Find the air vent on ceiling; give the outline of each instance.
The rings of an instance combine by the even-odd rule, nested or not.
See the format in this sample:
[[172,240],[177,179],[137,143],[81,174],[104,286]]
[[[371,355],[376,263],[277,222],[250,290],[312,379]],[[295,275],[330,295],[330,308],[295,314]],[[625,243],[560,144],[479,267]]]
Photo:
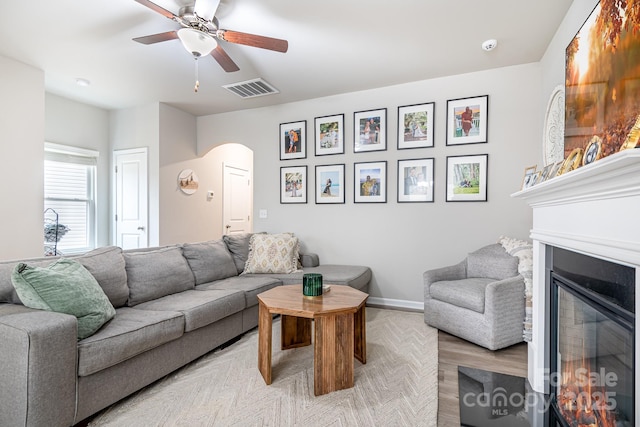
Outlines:
[[222,87],[243,98],[249,98],[279,93],[279,91],[261,78],[225,85]]

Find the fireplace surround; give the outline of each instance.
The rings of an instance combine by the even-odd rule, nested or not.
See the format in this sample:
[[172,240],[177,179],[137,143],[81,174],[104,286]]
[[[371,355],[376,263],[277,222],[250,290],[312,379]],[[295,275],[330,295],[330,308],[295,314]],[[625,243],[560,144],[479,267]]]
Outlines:
[[[555,248],[584,255],[630,268],[636,287],[640,280],[640,226],[636,218],[640,208],[640,149],[630,149],[612,155],[591,164],[513,194],[512,197],[524,200],[533,208],[533,226],[531,232],[533,243],[534,262],[532,298],[532,339],[528,345],[528,380],[533,390],[540,393],[550,394],[551,344],[553,261],[551,254]],[[637,338],[638,320],[636,315],[633,325],[633,366],[639,366],[640,342]],[[637,392],[633,398],[633,419],[630,425],[640,425],[639,397]],[[633,307],[640,307],[639,292],[634,288]],[[640,373],[635,368],[633,381],[640,386]]]
[[635,386],[634,382],[635,269],[559,248],[548,247],[547,251],[551,260],[552,269],[550,281],[550,344],[549,348],[550,368],[550,426],[588,426],[595,425],[607,427],[633,426]]

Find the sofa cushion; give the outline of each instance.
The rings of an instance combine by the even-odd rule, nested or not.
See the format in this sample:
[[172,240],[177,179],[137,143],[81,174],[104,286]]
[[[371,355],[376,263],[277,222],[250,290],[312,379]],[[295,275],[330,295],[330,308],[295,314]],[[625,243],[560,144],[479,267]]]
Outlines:
[[290,233],[282,233],[278,234],[255,234],[251,236],[249,246],[249,253],[245,268],[242,274],[254,273],[291,273],[298,270],[299,252],[299,243],[297,237]]
[[260,276],[237,276],[222,280],[196,286],[196,290],[201,291],[219,289],[243,291],[246,307],[251,307],[258,304],[257,295],[260,293],[282,284],[281,280],[271,277],[262,275]]
[[485,289],[488,284],[494,282],[494,279],[482,278],[468,278],[454,281],[440,281],[431,284],[429,291],[432,298],[438,300],[451,304],[455,306],[469,309],[480,313],[484,313],[485,305]]
[[245,233],[241,234],[224,235],[223,240],[232,256],[237,270],[237,275],[244,271],[246,260],[247,262],[249,251],[249,243],[252,233]]
[[125,262],[121,248],[114,246],[108,246],[93,250],[81,256],[74,258],[79,262],[93,275],[113,306],[117,308],[125,305],[129,295],[129,289],[127,285],[127,277],[125,267]]
[[78,343],[78,376],[87,376],[131,358],[146,351],[178,338],[183,335],[184,327],[184,316],[180,312],[139,310],[127,307],[123,307],[116,310],[116,316],[102,329],[92,336],[83,340]]
[[115,310],[102,289],[92,274],[79,262],[69,259],[60,259],[46,267],[33,267],[23,263],[16,264],[12,276],[12,281],[21,300],[28,307],[73,315],[78,319],[78,339],[83,339],[93,334],[115,315]]
[[491,244],[467,255],[467,277],[491,278],[498,280],[502,280],[508,278],[518,276],[518,259],[508,254],[500,244]]
[[124,252],[129,292],[128,306],[132,306],[168,295],[195,288],[194,277],[188,263],[182,254],[181,248],[176,246],[138,252]]
[[137,305],[136,309],[142,310],[165,311],[171,311],[180,312],[184,315],[185,321],[185,332],[189,332],[215,322],[232,314],[242,311],[245,307],[245,298],[242,291],[236,290],[227,290],[220,289],[202,291],[190,290],[167,296],[151,301]]
[[223,240],[212,241],[190,244],[184,244],[182,248],[183,254],[187,261],[195,277],[195,284],[197,285],[238,275],[237,270],[231,254]]
[[368,291],[368,285],[372,277],[371,268],[363,266],[337,265],[326,264],[315,267],[304,268],[302,271],[298,271],[290,274],[269,274],[269,276],[280,280],[286,285],[302,283],[303,274],[308,273],[318,273],[323,275],[323,284],[347,285],[359,290],[366,292]]

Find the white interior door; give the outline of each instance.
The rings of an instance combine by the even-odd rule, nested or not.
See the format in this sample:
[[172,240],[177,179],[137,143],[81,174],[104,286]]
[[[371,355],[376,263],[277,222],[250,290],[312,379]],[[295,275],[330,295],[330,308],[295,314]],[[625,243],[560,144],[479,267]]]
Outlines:
[[114,151],[115,179],[115,215],[114,220],[115,244],[124,249],[144,248],[148,246],[148,186],[147,163],[147,148]]
[[224,164],[223,191],[223,234],[230,234],[247,233],[252,231],[252,219],[251,215],[252,205],[252,200],[250,174],[248,170]]

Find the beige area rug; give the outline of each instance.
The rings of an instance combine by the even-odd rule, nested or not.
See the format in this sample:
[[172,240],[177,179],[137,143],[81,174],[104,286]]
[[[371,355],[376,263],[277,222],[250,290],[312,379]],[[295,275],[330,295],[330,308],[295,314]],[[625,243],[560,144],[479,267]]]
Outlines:
[[355,359],[355,384],[353,388],[315,397],[313,391],[313,350],[311,346],[283,351],[279,349],[280,337],[279,318],[273,322],[273,381],[271,386],[266,385],[257,368],[257,329],[246,334],[236,343],[222,350],[206,355],[192,363],[100,413],[91,421],[90,426],[342,426],[436,426],[438,386],[437,373],[438,345],[437,330],[425,324],[421,313],[367,308],[367,363],[363,365]]

